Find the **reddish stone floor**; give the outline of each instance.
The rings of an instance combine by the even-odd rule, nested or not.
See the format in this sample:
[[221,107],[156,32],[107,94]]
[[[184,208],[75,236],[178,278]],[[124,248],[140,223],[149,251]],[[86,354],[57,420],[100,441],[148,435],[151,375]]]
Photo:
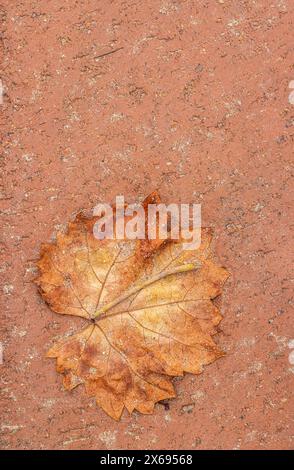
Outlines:
[[[293,231],[293,185],[290,178],[293,153],[294,107],[289,100],[289,81],[294,80],[293,53],[294,3],[289,0],[202,0],[100,1],[94,0],[58,1],[4,1],[2,14],[3,64],[0,78],[5,91],[2,97],[3,171],[4,179],[1,191],[1,240],[2,316],[1,342],[3,347],[1,443],[2,449],[288,449],[293,448],[293,372],[289,346],[294,337],[292,291]],[[166,202],[201,203],[204,224],[215,228],[218,260],[232,272],[221,299],[223,319],[217,341],[227,355],[205,369],[201,376],[187,375],[176,383],[178,397],[170,402],[168,409],[159,404],[151,416],[124,414],[119,424],[112,420],[87,397],[80,386],[70,393],[64,390],[53,360],[43,357],[53,341],[80,326],[78,319],[54,314],[41,299],[33,282],[41,242],[46,241],[80,209],[90,209],[99,201],[112,201],[117,194],[122,194],[131,202],[142,198],[156,188]]]

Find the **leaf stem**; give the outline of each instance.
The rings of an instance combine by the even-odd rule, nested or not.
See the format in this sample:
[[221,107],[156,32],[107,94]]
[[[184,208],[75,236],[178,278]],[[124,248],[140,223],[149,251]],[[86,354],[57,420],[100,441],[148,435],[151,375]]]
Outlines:
[[112,301],[108,303],[96,311],[93,317],[94,319],[101,315],[105,313],[113,307],[120,303],[139,291],[153,283],[166,277],[174,274],[188,272],[199,268],[201,265],[193,263],[188,263],[176,267],[173,269],[155,275],[136,285],[122,294]]

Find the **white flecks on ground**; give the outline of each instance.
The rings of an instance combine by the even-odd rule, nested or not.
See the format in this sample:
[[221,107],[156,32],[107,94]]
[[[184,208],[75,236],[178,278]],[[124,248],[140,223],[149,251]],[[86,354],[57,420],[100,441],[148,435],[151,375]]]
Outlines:
[[124,117],[125,117],[123,113],[115,113],[111,115],[110,120],[112,122],[114,122],[124,119]]
[[4,88],[1,78],[0,81],[0,105],[4,104],[3,103],[4,89]]
[[4,432],[15,433],[20,430],[20,429],[24,427],[20,425],[16,425],[5,424],[1,425],[1,431]]
[[261,362],[254,362],[250,365],[249,370],[250,373],[255,373],[260,371],[262,369],[263,365]]
[[197,447],[202,443],[202,439],[200,437],[196,437],[196,438],[192,444],[191,447],[193,448]]
[[294,365],[294,350],[292,351],[291,351],[288,358],[289,358],[289,363],[292,365]]
[[10,389],[6,387],[4,388],[2,388],[1,393],[2,391],[3,395],[7,396],[7,398],[13,401],[17,401],[17,399],[15,395],[12,391],[8,390]]
[[132,439],[137,440],[137,441],[140,440],[142,435],[144,435],[145,428],[142,426],[140,426],[136,423],[130,423],[125,432],[125,434],[132,437]]
[[88,437],[79,437],[75,438],[71,438],[63,442],[62,445],[65,446],[70,445],[78,441],[86,441],[90,438]]
[[151,445],[153,444],[157,444],[156,443],[158,440],[158,436],[155,434],[151,434],[149,438],[149,441]]
[[242,442],[242,440],[243,439],[239,438],[236,444],[234,445],[236,446],[233,446],[232,450],[239,450],[241,446]]
[[27,335],[27,330],[14,326],[12,330],[11,335],[13,337],[23,337]]
[[33,359],[39,357],[40,355],[38,351],[35,347],[33,347],[28,350],[27,356],[29,359]]
[[176,3],[172,2],[164,2],[161,6],[159,10],[159,13],[163,15],[168,15],[174,12],[178,11],[179,7]]
[[192,413],[193,409],[194,409],[195,405],[194,403],[189,403],[191,404],[187,404],[183,406],[182,405],[181,412],[182,413]]
[[108,449],[112,449],[116,442],[116,437],[117,431],[105,431],[99,434],[99,438],[105,445]]
[[253,210],[255,212],[260,212],[265,206],[262,204],[258,202],[254,207]]
[[[283,350],[284,349],[288,346],[289,349],[293,349],[289,354],[288,359],[291,366],[293,366],[294,364],[294,339],[292,339],[288,340],[285,336],[278,336],[272,333],[271,332],[269,336],[270,336],[274,337],[279,346],[279,351]],[[289,370],[294,373],[294,367],[291,367]]]
[[284,336],[280,336],[275,334],[272,332],[268,335],[274,338],[279,346],[279,348],[280,350],[286,347],[288,339]]
[[254,337],[245,337],[240,340],[237,345],[240,348],[249,348],[253,346],[256,342],[256,338]]
[[28,153],[29,154],[25,154],[21,157],[25,160],[23,161],[29,162],[33,160],[33,155]]
[[289,95],[288,99],[290,104],[294,105],[294,80],[291,80],[289,83],[289,89],[291,89],[292,90]]
[[47,408],[51,408],[54,404],[55,406],[56,400],[55,398],[49,398],[47,399],[43,399],[41,403],[42,407]]
[[191,399],[195,401],[199,401],[203,399],[205,397],[205,393],[202,391],[199,390],[197,391],[193,394],[191,395]]
[[3,287],[3,293],[7,295],[9,295],[13,292],[14,288],[13,285],[9,284],[5,284]]
[[26,268],[26,273],[31,274],[37,274],[38,272],[38,268],[33,266],[31,267]]

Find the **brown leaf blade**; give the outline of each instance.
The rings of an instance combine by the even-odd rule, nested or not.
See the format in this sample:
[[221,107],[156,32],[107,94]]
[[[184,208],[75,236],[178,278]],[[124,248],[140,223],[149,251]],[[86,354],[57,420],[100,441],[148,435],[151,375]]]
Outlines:
[[44,245],[39,263],[40,275],[37,281],[43,296],[52,309],[58,313],[83,317],[89,321],[89,325],[81,332],[60,341],[51,348],[47,355],[57,359],[57,371],[64,375],[63,385],[69,390],[83,383],[89,396],[94,396],[99,406],[114,419],[120,419],[124,407],[131,413],[135,409],[143,413],[152,413],[156,402],[176,395],[170,378],[188,373],[200,374],[205,366],[223,355],[211,337],[222,317],[211,299],[219,295],[229,273],[213,262],[210,245],[212,237],[211,231],[203,228],[201,246],[196,250],[184,250],[182,241],[152,242],[136,240],[96,240],[93,235],[94,218],[88,219],[79,216],[69,227],[68,234],[58,235],[56,245]]

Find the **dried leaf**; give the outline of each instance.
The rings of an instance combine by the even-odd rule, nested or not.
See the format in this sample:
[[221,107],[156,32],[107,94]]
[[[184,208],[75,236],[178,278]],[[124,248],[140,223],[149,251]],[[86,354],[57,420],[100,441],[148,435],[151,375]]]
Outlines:
[[[214,328],[221,320],[221,315],[211,300],[221,293],[221,288],[228,275],[227,271],[213,263],[210,247],[212,236],[211,230],[203,228],[201,246],[196,250],[184,250],[182,240],[97,240],[93,235],[93,227],[98,217],[87,218],[80,214],[69,226],[67,234],[59,233],[55,244],[43,244],[39,263],[40,275],[36,281],[45,300],[56,313],[82,317],[87,320],[87,326],[81,331],[58,342],[47,353],[48,357],[57,358],[57,371],[64,375],[63,383],[66,389],[72,389],[83,382],[89,396],[94,396],[99,406],[114,419],[119,419],[125,406],[130,413],[135,409],[143,413],[152,413],[156,402],[175,396],[175,391],[171,380],[173,376],[181,376],[186,372],[197,374],[202,372],[203,366],[212,362],[223,355],[213,340]],[[145,200],[145,204],[159,200],[157,193],[153,193]]]

